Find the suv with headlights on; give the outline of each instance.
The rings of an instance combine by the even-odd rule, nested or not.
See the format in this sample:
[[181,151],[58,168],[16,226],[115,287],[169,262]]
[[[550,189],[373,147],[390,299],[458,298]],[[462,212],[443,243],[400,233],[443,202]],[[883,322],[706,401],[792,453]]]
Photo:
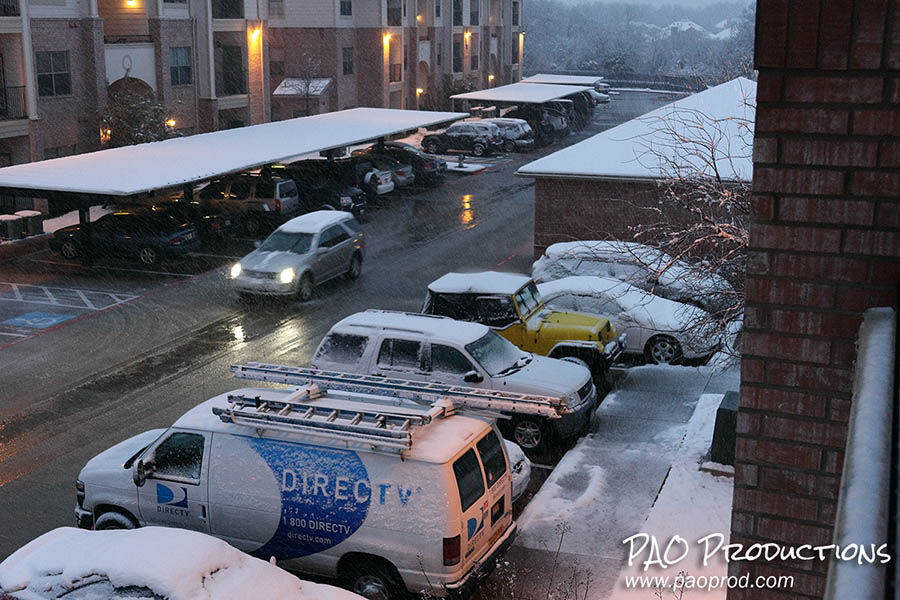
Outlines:
[[358,223],[352,215],[344,211],[324,210],[312,212],[290,220],[274,231],[252,252],[231,267],[230,278],[234,288],[243,299],[253,294],[287,296],[293,296],[302,301],[310,300],[315,286],[343,274],[352,281],[360,277],[365,245],[364,237]]
[[534,281],[526,275],[494,272],[476,273],[449,273],[430,283],[422,313],[447,316],[454,319],[481,323],[490,327],[521,349],[541,355],[563,359],[583,365],[592,373],[596,386],[602,390],[608,389],[608,376],[610,364],[621,355],[625,340],[624,335],[617,338],[615,330],[607,318],[582,313],[554,311],[546,308]]

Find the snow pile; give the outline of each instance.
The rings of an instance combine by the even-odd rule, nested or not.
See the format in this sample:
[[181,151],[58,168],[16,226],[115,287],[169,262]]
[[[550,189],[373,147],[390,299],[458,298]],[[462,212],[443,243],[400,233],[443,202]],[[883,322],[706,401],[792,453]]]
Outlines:
[[115,587],[137,586],[146,588],[170,600],[230,600],[234,598],[253,598],[257,600],[359,600],[360,596],[334,587],[302,581],[273,565],[240,552],[223,541],[200,533],[172,528],[150,527],[133,530],[89,531],[64,526],[50,531],[21,548],[0,564],[0,590],[10,593],[17,592],[21,598],[46,598],[48,588],[57,594],[87,582],[108,580]]
[[[45,233],[51,233],[68,226],[79,224],[79,212],[75,210],[55,218],[43,220],[43,228]],[[90,206],[90,221],[93,222],[108,213],[113,212],[113,210],[104,206]]]

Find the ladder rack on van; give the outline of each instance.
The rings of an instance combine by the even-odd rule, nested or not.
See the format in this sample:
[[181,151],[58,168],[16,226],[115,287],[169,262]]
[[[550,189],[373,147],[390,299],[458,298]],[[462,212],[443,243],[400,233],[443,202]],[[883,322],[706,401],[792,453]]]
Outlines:
[[373,396],[407,399],[424,405],[435,406],[441,403],[449,403],[449,407],[444,408],[441,414],[447,415],[454,409],[469,408],[487,411],[537,415],[553,419],[572,412],[562,398],[500,391],[460,386],[320,370],[314,369],[252,362],[245,365],[233,365],[232,370],[237,378],[303,386],[314,383],[324,389]]
[[254,427],[259,429],[306,433],[321,438],[367,444],[387,449],[402,450],[412,448],[414,432],[444,412],[443,406],[435,406],[428,410],[413,410],[390,406],[380,407],[374,404],[348,403],[345,397],[329,398],[315,385],[308,385],[278,400],[268,400],[236,394],[227,396],[228,408],[213,407],[212,412],[224,422]]

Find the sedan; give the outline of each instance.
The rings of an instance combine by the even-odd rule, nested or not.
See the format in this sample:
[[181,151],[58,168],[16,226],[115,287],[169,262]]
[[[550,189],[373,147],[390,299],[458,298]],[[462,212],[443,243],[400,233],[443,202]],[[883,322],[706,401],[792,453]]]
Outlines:
[[706,362],[720,347],[720,341],[705,334],[705,330],[710,324],[710,315],[699,308],[656,296],[620,280],[606,277],[576,276],[539,284],[538,288],[547,306],[555,309],[591,313],[607,317],[618,332],[627,333],[624,352],[641,356],[649,363],[675,364],[690,359]]
[[79,224],[58,229],[49,240],[49,247],[66,259],[94,258],[100,256],[111,256],[137,259],[146,266],[154,266],[163,259],[180,255],[199,249],[201,242],[196,227],[181,214],[154,211],[149,207],[136,207],[114,211],[105,215],[85,228]]
[[148,527],[131,530],[90,531],[69,527],[62,527],[50,531],[22,547],[0,563],[0,598],[14,600],[64,599],[94,600],[107,599],[175,600],[252,598],[260,600],[363,600],[360,596],[331,586],[304,581],[266,561],[249,556],[218,539],[199,532],[172,528]]
[[386,142],[382,145],[375,144],[365,149],[354,151],[354,154],[365,154],[369,153],[382,154],[387,154],[399,162],[411,165],[417,181],[434,183],[447,171],[447,162],[439,157],[424,152],[409,144],[402,142]]

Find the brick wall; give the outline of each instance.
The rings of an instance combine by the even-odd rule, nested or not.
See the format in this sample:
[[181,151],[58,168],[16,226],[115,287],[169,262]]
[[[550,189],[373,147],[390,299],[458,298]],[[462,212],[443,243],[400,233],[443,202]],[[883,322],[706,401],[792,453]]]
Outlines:
[[[776,542],[781,544],[830,543],[844,454],[855,357],[855,337],[865,307],[897,305],[895,291],[900,275],[900,104],[900,15],[887,0],[758,0],[756,66],[759,71],[754,158],[754,224],[751,231],[741,388],[732,528],[732,543]],[[795,587],[783,596],[770,590],[730,590],[728,599],[822,597],[827,563],[811,562],[732,564],[735,573],[795,575]]]

